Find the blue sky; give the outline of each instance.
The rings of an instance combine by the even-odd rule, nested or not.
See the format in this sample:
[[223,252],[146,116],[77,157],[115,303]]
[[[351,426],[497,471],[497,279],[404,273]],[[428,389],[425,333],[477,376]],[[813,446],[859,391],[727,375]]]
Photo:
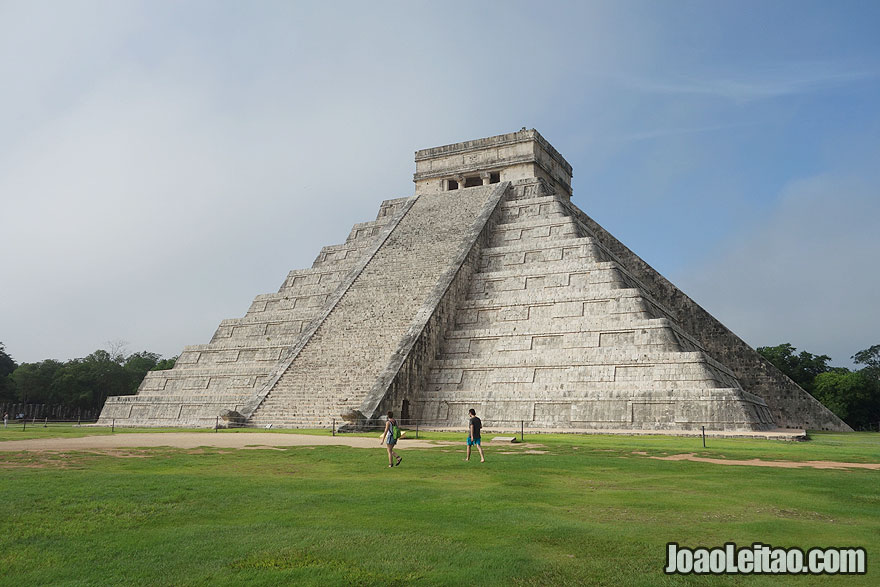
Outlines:
[[380,200],[411,195],[414,150],[535,127],[573,164],[575,203],[753,346],[788,342],[848,366],[850,354],[880,342],[878,254],[880,250],[880,4],[873,2],[252,2],[0,2],[0,221],[0,340],[18,362],[80,357],[119,339],[128,342],[128,352],[147,349],[172,357],[185,345],[207,342],[221,319],[243,315],[255,295],[277,290],[288,270],[310,266],[321,246],[343,241],[353,223],[374,219]]

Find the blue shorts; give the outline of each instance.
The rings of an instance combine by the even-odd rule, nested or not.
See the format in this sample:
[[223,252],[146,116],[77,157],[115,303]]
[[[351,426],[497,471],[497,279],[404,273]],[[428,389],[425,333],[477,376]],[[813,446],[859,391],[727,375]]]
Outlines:
[[481,445],[481,438],[471,439],[469,436],[467,439],[467,445],[470,446],[477,445]]

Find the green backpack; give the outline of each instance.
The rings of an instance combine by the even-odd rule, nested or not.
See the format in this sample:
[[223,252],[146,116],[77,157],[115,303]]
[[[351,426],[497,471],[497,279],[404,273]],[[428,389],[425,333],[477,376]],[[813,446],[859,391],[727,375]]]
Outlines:
[[396,440],[400,438],[401,436],[401,430],[399,426],[398,426],[396,422],[392,423],[392,437]]

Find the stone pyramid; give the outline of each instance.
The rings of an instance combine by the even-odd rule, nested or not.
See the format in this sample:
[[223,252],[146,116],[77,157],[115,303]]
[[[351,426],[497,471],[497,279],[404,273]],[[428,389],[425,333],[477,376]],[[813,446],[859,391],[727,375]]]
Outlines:
[[488,427],[509,428],[572,429],[764,431],[779,428],[849,430],[845,424],[570,202],[571,166],[536,130],[526,130],[416,152],[415,196],[382,202],[376,220],[355,225],[345,243],[323,248],[311,268],[291,271],[277,293],[257,295],[244,317],[222,321],[209,344],[185,347],[173,369],[148,373],[136,395],[108,398],[100,422],[137,426],[215,426],[220,414],[250,426],[323,427],[335,421],[375,422],[388,409],[430,427],[462,427],[468,407],[476,409]]

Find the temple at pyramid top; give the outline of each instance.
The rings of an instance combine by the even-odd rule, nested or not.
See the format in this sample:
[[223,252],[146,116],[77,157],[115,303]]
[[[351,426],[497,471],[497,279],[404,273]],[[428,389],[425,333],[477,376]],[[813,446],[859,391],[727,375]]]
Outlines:
[[280,427],[373,426],[391,409],[408,425],[463,429],[469,409],[475,409],[488,429],[665,431],[763,434],[776,429],[849,430],[847,425],[571,202],[571,166],[535,129],[522,131],[416,151],[415,194],[382,201],[375,219],[354,225],[346,241],[322,247],[311,267],[289,271],[276,292],[257,294],[241,316],[222,320],[210,341],[185,347],[172,370],[149,372],[135,395],[107,398],[100,423],[135,426],[238,426]]
[[563,196],[571,197],[572,167],[557,150],[534,129],[528,130],[524,128],[517,132],[420,150],[415,154],[416,168],[414,179],[417,193],[430,193],[525,179],[541,179]]

